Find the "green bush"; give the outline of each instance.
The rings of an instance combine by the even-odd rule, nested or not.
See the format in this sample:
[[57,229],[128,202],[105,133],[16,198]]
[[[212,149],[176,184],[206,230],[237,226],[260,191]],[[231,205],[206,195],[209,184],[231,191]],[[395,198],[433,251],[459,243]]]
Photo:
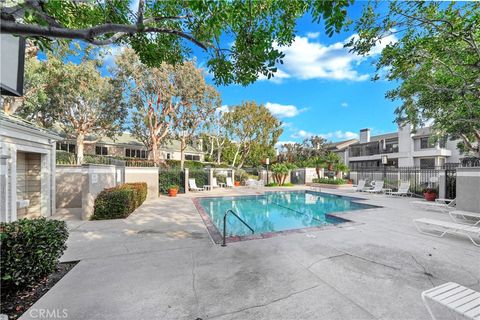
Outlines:
[[203,187],[203,186],[208,184],[208,172],[203,169],[199,169],[195,170],[191,169],[190,171],[189,169],[189,179],[195,179],[197,187]]
[[106,189],[99,194],[95,200],[94,213],[91,219],[94,220],[100,220],[113,219],[126,218],[145,201],[147,194],[147,183],[128,183],[117,187]]
[[184,172],[179,169],[159,169],[159,192],[166,194],[168,190],[171,185],[178,185],[180,194],[185,192],[184,187],[185,183],[184,182]]
[[315,183],[330,184],[339,185],[346,184],[346,180],[342,179],[333,179],[325,178],[321,178],[319,179],[313,179],[312,182]]
[[66,241],[68,237],[68,230],[65,222],[56,220],[47,220],[43,218],[37,219],[22,219],[14,222],[6,223],[0,223],[1,257],[1,281],[0,285],[2,289],[7,291],[20,289],[27,286],[35,284],[41,278],[48,275],[56,270],[58,260],[61,256],[66,248]]
[[123,188],[131,189],[134,191],[135,207],[136,208],[138,207],[146,200],[147,196],[148,189],[146,183],[126,183],[120,187]]

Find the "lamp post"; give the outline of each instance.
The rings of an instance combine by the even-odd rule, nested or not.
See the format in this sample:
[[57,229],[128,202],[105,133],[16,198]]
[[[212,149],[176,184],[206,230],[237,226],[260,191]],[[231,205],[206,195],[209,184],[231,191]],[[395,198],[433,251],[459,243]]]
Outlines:
[[267,177],[267,186],[269,183],[269,173],[268,169],[269,163],[269,158],[266,158],[265,163],[266,163]]

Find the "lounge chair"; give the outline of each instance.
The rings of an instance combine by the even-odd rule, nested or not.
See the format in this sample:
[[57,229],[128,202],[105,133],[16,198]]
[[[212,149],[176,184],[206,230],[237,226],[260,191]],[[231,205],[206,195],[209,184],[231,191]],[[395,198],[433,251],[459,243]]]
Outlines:
[[479,226],[480,224],[480,213],[463,211],[459,210],[454,210],[448,212],[451,218],[455,221],[461,222],[462,223],[469,224],[475,226]]
[[204,191],[205,189],[206,188],[201,188],[197,187],[195,179],[189,179],[188,182],[189,186],[189,190],[192,191]]
[[440,202],[434,201],[436,202],[430,201],[415,201],[411,202],[411,204],[424,207],[425,209],[429,209],[440,210],[445,212],[449,212],[450,210],[454,210],[456,205],[456,199],[452,199],[448,204],[444,202]]
[[[480,227],[452,222],[424,218],[412,220],[415,226],[419,232],[438,237],[443,237],[446,233],[454,234],[458,234],[466,236],[470,239],[475,246],[480,246]],[[434,229],[438,233],[430,232],[426,231],[427,228]],[[475,239],[479,239],[476,242]]]
[[480,320],[480,293],[468,288],[453,282],[449,282],[422,292],[421,296],[422,300],[432,319],[436,319],[430,307],[428,302],[434,302],[448,308],[450,310],[469,319]]
[[365,183],[366,185],[366,181],[362,179],[360,181],[359,179],[358,185],[354,186],[352,187],[354,187],[354,191],[357,192],[357,191],[360,192],[368,190],[370,188],[366,188]]
[[383,185],[384,187],[384,181],[382,180],[377,180],[376,179],[375,184],[373,189],[365,190],[366,192],[373,193],[380,193],[384,192]]
[[232,183],[232,179],[231,177],[227,177],[226,180],[226,188],[233,188],[234,186],[233,181]]
[[220,188],[219,184],[217,182],[217,178],[215,177],[212,178],[211,187],[212,189],[216,188]]
[[410,181],[402,181],[399,186],[398,191],[392,191],[386,192],[387,195],[396,196],[412,196],[412,193],[409,192],[410,185]]

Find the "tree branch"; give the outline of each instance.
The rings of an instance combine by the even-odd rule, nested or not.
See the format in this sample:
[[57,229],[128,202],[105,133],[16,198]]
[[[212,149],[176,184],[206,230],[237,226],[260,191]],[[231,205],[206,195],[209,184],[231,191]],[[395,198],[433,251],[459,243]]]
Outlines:
[[[111,44],[123,37],[139,33],[160,33],[176,35],[190,41],[201,48],[205,50],[210,46],[203,43],[183,31],[170,29],[152,27],[142,28],[136,25],[113,24],[105,24],[93,27],[80,29],[71,29],[48,26],[43,26],[26,24],[22,24],[2,19],[0,32],[3,33],[27,36],[38,36],[68,39],[80,39],[96,45],[106,45]],[[94,38],[115,32],[115,34],[108,39],[100,40]]]

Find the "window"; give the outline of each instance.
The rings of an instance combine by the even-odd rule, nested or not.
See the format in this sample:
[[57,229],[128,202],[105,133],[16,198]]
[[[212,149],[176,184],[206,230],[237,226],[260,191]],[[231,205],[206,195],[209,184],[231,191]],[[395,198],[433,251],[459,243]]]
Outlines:
[[98,155],[108,155],[108,148],[105,146],[96,146],[95,149],[95,154]]
[[171,159],[171,154],[169,153],[166,154],[166,159],[169,160]]
[[200,161],[200,157],[199,155],[185,154],[185,160],[187,160]]
[[75,145],[74,143],[58,142],[56,144],[56,149],[59,150],[68,152],[73,153],[75,153]]
[[134,149],[125,149],[125,157],[134,158],[138,158],[145,159],[148,157],[148,153],[146,150]]
[[433,158],[428,158],[424,159],[420,159],[420,167],[421,169],[434,168],[435,166],[435,159]]
[[435,142],[431,141],[432,140],[428,137],[425,137],[420,139],[420,149],[425,149],[434,148],[435,146]]

